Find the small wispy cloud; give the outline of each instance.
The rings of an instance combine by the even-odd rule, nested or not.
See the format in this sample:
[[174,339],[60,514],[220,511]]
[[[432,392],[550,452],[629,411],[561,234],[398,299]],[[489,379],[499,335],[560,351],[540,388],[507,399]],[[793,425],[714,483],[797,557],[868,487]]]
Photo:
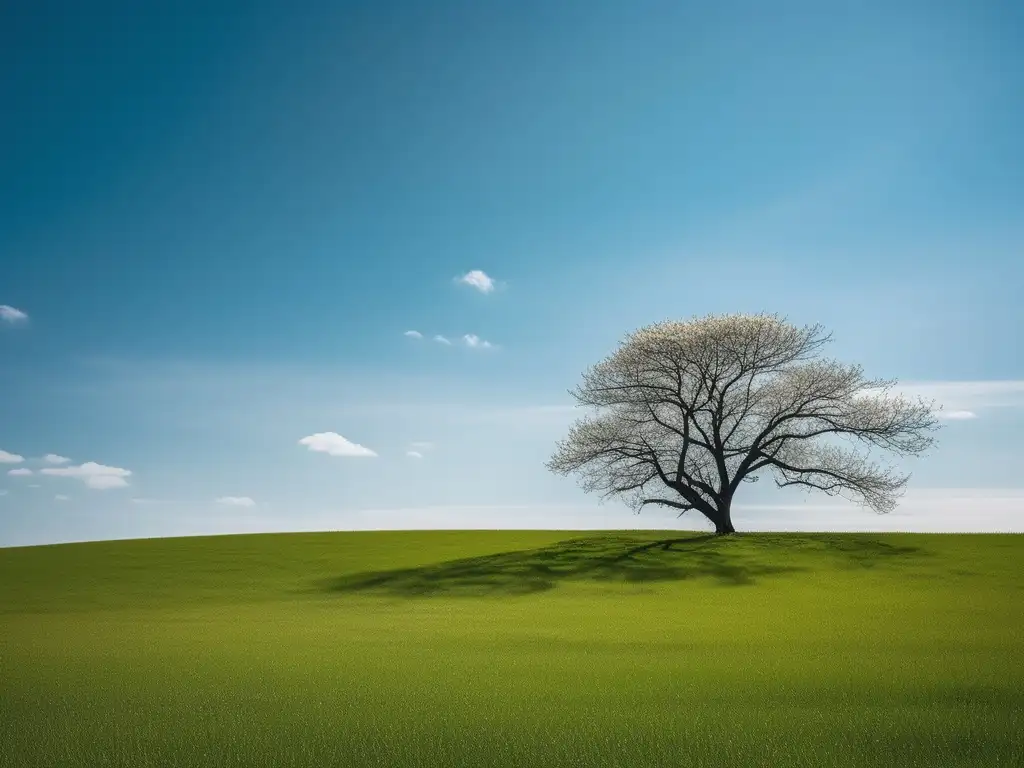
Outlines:
[[1024,380],[977,380],[975,381],[920,381],[900,382],[894,389],[894,393],[912,397],[920,397],[927,401],[935,401],[936,407],[942,406],[947,418],[949,413],[973,413],[979,416],[979,411],[997,407],[1024,407]]
[[8,491],[5,489],[0,489],[0,497],[8,495]]
[[409,447],[405,456],[415,459],[422,459],[427,452],[431,451],[434,447],[434,443],[429,441],[414,441],[409,444]]
[[354,443],[334,432],[325,432],[311,435],[303,438],[298,441],[300,445],[305,445],[310,451],[327,453],[332,456],[347,457],[373,457],[378,456],[374,451],[364,446]]
[[941,410],[935,414],[938,418],[946,420],[968,420],[977,418],[977,414],[972,411],[966,410],[947,411]]
[[26,468],[17,468],[8,471],[7,474],[10,476],[28,476],[33,475],[33,470]]
[[455,279],[458,283],[470,286],[483,293],[489,293],[494,291],[495,287],[495,283],[493,279],[481,270],[472,270]]
[[[495,346],[490,342],[482,339],[475,334],[466,334],[461,337],[461,341],[467,346],[473,348],[492,348]],[[441,334],[436,334],[431,338],[435,342],[444,345],[451,346],[454,342],[449,338]],[[422,339],[423,335],[416,331],[407,331],[404,335],[411,338]]]
[[409,449],[405,454],[411,459],[421,459],[429,452],[434,450],[434,443],[429,440],[413,440],[409,445]]
[[86,462],[81,465],[55,468],[43,468],[39,473],[51,476],[70,477],[80,480],[89,488],[97,490],[104,490],[128,486],[127,477],[131,476],[132,472],[123,468],[104,465],[94,462]]
[[256,505],[256,503],[251,497],[243,496],[225,496],[215,499],[216,503],[227,506],[252,507]]
[[25,460],[23,456],[2,450],[0,450],[0,463],[21,463]]
[[70,500],[71,497],[67,495],[63,494],[56,494],[54,498],[58,501],[66,501]]
[[488,341],[482,339],[474,334],[467,334],[462,337],[465,345],[471,348],[478,348],[482,349],[489,348],[493,348],[493,345]]
[[57,465],[62,465],[70,463],[71,459],[60,455],[50,453],[43,456],[43,461],[48,464]]
[[17,324],[26,322],[29,316],[26,312],[8,305],[0,305],[0,320],[12,324]]

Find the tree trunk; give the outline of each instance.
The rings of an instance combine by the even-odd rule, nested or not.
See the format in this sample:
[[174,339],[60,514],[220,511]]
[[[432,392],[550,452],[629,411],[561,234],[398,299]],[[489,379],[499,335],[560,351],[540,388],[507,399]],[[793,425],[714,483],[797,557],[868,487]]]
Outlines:
[[715,523],[716,529],[715,531],[716,535],[725,535],[735,533],[735,529],[728,515],[723,519],[721,519]]
[[711,519],[715,526],[715,535],[724,535],[736,533],[731,520],[731,499],[721,505],[717,512],[716,518]]

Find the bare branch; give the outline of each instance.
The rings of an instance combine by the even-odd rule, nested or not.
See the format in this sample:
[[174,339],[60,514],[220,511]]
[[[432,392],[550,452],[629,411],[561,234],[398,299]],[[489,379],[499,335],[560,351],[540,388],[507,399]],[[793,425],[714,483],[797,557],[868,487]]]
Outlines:
[[659,498],[648,498],[641,500],[639,506],[641,507],[650,504],[672,507],[681,510],[679,517],[688,510],[694,509],[694,506],[690,504],[682,503],[667,499]]

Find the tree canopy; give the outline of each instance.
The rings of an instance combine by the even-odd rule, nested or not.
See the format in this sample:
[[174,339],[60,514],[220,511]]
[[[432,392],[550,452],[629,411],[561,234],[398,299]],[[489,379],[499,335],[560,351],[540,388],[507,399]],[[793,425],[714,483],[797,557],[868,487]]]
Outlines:
[[569,393],[590,412],[575,423],[550,460],[547,467],[560,475],[577,474],[584,490],[622,499],[636,510],[650,504],[700,512],[710,520],[718,533],[733,533],[732,501],[740,485],[770,473],[779,487],[798,486],[845,497],[885,514],[894,508],[910,477],[875,457],[878,450],[899,456],[921,455],[933,445],[938,422],[932,403],[893,395],[894,380],[868,379],[860,366],[822,357],[821,350],[832,338],[818,325],[796,327],[777,315],[713,315],[688,321],[656,323],[629,334],[614,353],[584,373],[582,383]]

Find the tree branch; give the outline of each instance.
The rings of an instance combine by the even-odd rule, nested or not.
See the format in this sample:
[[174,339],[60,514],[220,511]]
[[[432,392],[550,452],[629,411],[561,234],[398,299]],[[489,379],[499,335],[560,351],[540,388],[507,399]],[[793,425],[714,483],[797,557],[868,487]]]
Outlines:
[[639,507],[642,507],[649,504],[653,504],[671,507],[682,510],[679,515],[680,517],[684,512],[695,508],[692,504],[682,503],[667,499],[659,498],[649,498],[641,500]]

